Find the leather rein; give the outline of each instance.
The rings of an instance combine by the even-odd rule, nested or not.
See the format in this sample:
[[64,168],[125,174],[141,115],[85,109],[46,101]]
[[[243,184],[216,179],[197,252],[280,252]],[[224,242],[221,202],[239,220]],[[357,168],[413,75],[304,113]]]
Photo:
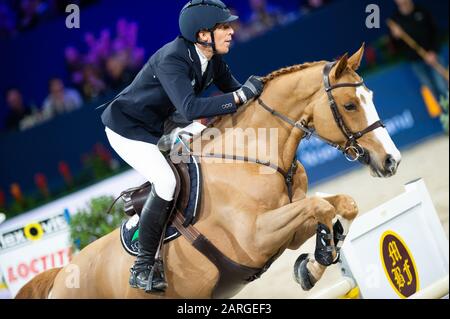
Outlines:
[[[262,98],[258,98],[258,103],[265,109],[273,115],[279,118],[290,125],[299,129],[305,133],[307,139],[314,136],[332,147],[337,149],[343,153],[347,160],[352,161],[358,160],[364,164],[368,164],[369,158],[363,147],[356,141],[366,134],[380,127],[386,127],[381,120],[376,121],[363,130],[357,132],[353,132],[349,129],[340,113],[336,102],[332,94],[332,90],[344,87],[357,87],[363,85],[363,81],[355,83],[340,83],[333,85],[330,84],[329,74],[333,67],[336,65],[337,61],[326,63],[323,72],[323,78],[325,90],[327,94],[328,100],[335,122],[347,140],[344,146],[342,146],[315,133],[315,130],[307,126],[307,124],[302,121],[294,121],[286,116],[278,112],[263,102]],[[352,150],[356,154],[354,155],[350,154]]]
[[[335,122],[346,138],[347,140],[344,147],[315,133],[314,129],[309,127],[302,121],[295,121],[280,113],[264,103],[262,99],[258,98],[258,104],[274,116],[279,118],[290,125],[304,132],[307,140],[312,136],[316,137],[332,147],[337,149],[343,153],[347,160],[352,161],[359,161],[364,164],[369,164],[370,159],[368,154],[364,149],[357,141],[361,137],[379,127],[386,127],[380,119],[359,132],[353,132],[349,129],[340,113],[336,102],[332,94],[332,90],[344,87],[357,87],[363,85],[363,81],[355,83],[340,83],[331,85],[329,75],[332,68],[336,65],[337,61],[326,63],[323,72],[323,78],[325,90],[327,94],[328,100]],[[290,202],[292,202],[292,186],[293,180],[297,167],[297,159],[295,155],[291,164],[287,172],[269,161],[264,161],[247,157],[241,156],[222,154],[194,154],[188,145],[184,146],[189,150],[189,154],[197,157],[214,158],[230,159],[259,164],[273,168],[284,177],[288,192]],[[352,156],[351,152],[355,153]]]

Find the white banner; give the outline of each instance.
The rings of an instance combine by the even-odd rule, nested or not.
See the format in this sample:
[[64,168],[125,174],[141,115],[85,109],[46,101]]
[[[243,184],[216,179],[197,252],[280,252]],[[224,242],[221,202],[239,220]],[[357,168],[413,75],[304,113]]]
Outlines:
[[48,269],[66,265],[70,260],[70,242],[69,225],[70,215],[74,214],[80,209],[85,208],[92,198],[103,196],[118,196],[124,189],[137,186],[146,181],[134,171],[130,170],[60,199],[6,221],[0,225],[0,269],[12,296],[16,294],[22,286],[38,274]]
[[70,241],[67,230],[50,236],[37,242],[25,244],[19,249],[13,249],[8,252],[1,255],[0,262],[0,266],[4,273],[6,283],[11,295],[15,296],[21,287],[38,274],[49,269],[63,266],[69,263],[71,255]]

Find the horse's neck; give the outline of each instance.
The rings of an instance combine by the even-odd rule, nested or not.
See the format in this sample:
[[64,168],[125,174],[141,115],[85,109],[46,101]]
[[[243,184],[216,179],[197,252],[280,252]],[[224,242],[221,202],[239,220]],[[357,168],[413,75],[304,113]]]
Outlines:
[[[287,169],[291,163],[295,155],[299,143],[304,133],[273,115],[262,107],[256,99],[233,115],[224,117],[214,126],[222,132],[223,140],[229,139],[226,132],[229,128],[246,130],[249,129],[253,130],[257,135],[266,134],[267,145],[273,147],[272,143],[275,139],[274,134],[276,135],[276,152],[268,150],[269,154],[265,154],[270,158],[257,158],[261,160],[270,160],[272,163],[277,162],[279,167]],[[321,77],[317,67],[310,67],[303,70],[283,75],[268,82],[263,93],[260,98],[269,106],[294,121],[300,120],[304,114],[305,110],[311,101],[313,95],[317,92],[321,85]],[[260,143],[263,138],[259,135],[256,140]],[[242,145],[241,151],[249,146],[247,145]],[[235,148],[237,155],[244,155],[239,154],[240,150]]]

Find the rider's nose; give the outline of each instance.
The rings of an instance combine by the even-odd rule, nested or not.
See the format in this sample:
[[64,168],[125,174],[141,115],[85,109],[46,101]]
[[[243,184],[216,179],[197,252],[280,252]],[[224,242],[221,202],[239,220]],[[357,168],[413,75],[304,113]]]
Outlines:
[[388,154],[385,159],[384,166],[385,170],[391,173],[392,174],[394,174],[396,171],[398,164],[397,162],[392,155]]

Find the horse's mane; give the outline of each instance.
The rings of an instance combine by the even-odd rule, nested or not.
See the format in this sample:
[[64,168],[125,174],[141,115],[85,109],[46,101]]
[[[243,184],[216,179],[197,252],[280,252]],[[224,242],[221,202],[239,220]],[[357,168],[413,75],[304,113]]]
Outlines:
[[309,62],[301,64],[298,64],[286,67],[281,68],[272,72],[265,76],[262,80],[265,84],[274,79],[280,76],[302,70],[323,63],[323,61],[318,61],[316,62]]
[[[323,64],[325,62],[323,61],[317,61],[315,62],[307,62],[302,64],[298,64],[286,67],[281,68],[270,73],[262,78],[263,83],[266,84],[272,80],[286,74],[289,74],[294,72],[303,70],[307,68],[315,66],[319,64]],[[227,116],[217,116],[219,117],[215,117],[208,125],[208,128],[212,127],[216,127],[222,122],[221,120]],[[247,105],[241,106],[240,109],[242,109],[249,104],[247,102]]]

